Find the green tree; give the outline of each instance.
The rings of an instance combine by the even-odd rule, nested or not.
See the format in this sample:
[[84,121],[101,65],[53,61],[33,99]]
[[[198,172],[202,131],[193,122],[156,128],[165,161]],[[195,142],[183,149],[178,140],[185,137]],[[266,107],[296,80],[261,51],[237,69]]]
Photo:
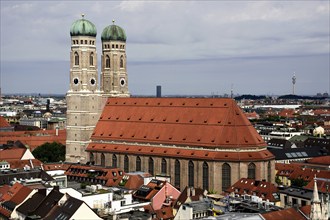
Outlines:
[[36,158],[45,163],[50,162],[57,162],[64,161],[65,159],[65,147],[63,144],[55,142],[51,143],[46,143],[36,148],[32,153],[34,156]]
[[308,181],[306,181],[300,178],[295,178],[297,179],[292,179],[291,181],[291,185],[294,186],[299,187],[303,187],[307,185],[308,183]]

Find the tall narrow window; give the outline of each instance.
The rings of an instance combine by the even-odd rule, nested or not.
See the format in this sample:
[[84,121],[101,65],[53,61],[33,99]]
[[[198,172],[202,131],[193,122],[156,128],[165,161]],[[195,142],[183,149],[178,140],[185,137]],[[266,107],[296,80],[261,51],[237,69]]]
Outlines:
[[149,164],[148,168],[148,172],[152,175],[154,175],[154,162],[152,158],[150,156],[148,163]]
[[122,55],[120,58],[120,68],[123,68],[124,66],[124,57]]
[[105,156],[103,152],[101,155],[101,166],[103,166],[104,168],[105,164]]
[[129,159],[127,155],[125,155],[124,160],[124,172],[128,173],[129,171]]
[[90,66],[94,66],[94,59],[93,61],[94,55],[92,51],[90,54]]
[[113,167],[117,167],[117,156],[114,154],[112,157],[112,165]]
[[194,187],[194,163],[191,161],[189,161],[188,166],[188,186],[190,187]]
[[222,166],[222,190],[224,191],[231,186],[231,168],[229,164],[225,163]]
[[255,179],[256,167],[254,163],[250,163],[248,166],[248,178],[251,179]]
[[92,153],[90,153],[90,163],[94,162],[94,154]]
[[180,188],[180,174],[181,176],[180,171],[180,164],[179,160],[176,160],[175,163],[175,169],[174,182],[175,188],[176,186],[179,190]]
[[273,181],[271,179],[271,171],[272,173],[271,166],[271,162],[270,161],[268,162],[267,173],[268,171],[267,176],[268,182],[269,182]]
[[75,65],[79,65],[79,56],[77,52],[75,52],[74,55]]
[[161,172],[162,174],[166,174],[167,172],[167,163],[166,159],[163,158],[162,160],[161,167]]
[[136,171],[141,171],[141,159],[138,155],[136,158]]
[[209,169],[208,164],[209,163],[205,162],[203,164],[203,189],[205,190],[209,190]]
[[107,54],[106,59],[106,68],[110,68],[110,58]]

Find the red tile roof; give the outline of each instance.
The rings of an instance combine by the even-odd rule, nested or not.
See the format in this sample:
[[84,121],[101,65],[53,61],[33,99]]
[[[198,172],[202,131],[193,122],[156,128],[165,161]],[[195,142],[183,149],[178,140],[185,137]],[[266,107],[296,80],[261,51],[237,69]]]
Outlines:
[[10,164],[10,168],[13,169],[23,169],[26,165],[31,166],[31,161],[33,165],[35,167],[41,167],[42,162],[41,161],[37,159],[27,160],[18,160],[15,159],[11,160],[5,160]]
[[173,208],[171,207],[164,207],[158,210],[155,210],[155,213],[157,217],[157,219],[161,219],[165,220],[174,219],[173,210]]
[[306,216],[310,216],[311,209],[311,205],[307,205],[302,207],[301,206],[300,211],[306,215]]
[[307,160],[307,163],[314,164],[318,164],[325,165],[329,166],[330,164],[330,154],[329,156],[325,156],[317,157]]
[[130,142],[171,144],[188,146],[202,146],[205,148],[264,148],[266,144],[251,124],[242,111],[233,99],[205,98],[110,98],[107,103],[93,133],[92,138],[95,141],[100,140],[113,141],[111,140]]
[[284,109],[280,111],[279,114],[280,117],[289,118],[293,118],[297,116],[296,113],[297,112],[293,109]]
[[252,195],[255,193],[255,195],[263,199],[263,200],[267,200],[267,199],[272,202],[280,201],[279,200],[279,196],[276,200],[276,197],[275,199],[273,193],[277,193],[278,191],[277,187],[273,184],[269,182],[263,181],[259,181],[252,179],[242,178],[234,184],[225,191],[231,193],[233,193],[232,192],[236,194],[243,195],[245,194]]
[[10,187],[9,185],[4,185],[0,187],[0,198],[6,193],[9,191]]
[[[317,180],[317,187],[319,192],[326,193],[328,192],[327,188],[328,182],[327,182],[323,180]],[[306,186],[303,187],[306,189],[314,190],[314,181],[310,181]]]
[[29,147],[32,152],[36,147],[37,147],[47,142],[51,143],[53,142],[57,142],[62,144],[65,145],[66,139],[66,131],[64,130],[60,130],[58,136],[55,135],[55,131],[53,130],[47,130],[45,131],[39,131],[17,132],[0,132],[0,144],[5,144],[9,141],[15,141],[19,140],[20,141],[24,144]]
[[4,117],[0,116],[0,128],[5,127],[12,127],[10,125]]
[[20,160],[23,156],[25,152],[28,149],[18,148],[11,148],[13,149],[8,149],[0,150],[0,160],[10,160],[14,159],[15,160]]
[[43,167],[45,171],[58,170],[64,170],[66,171],[71,165],[72,164],[58,163],[53,163],[49,164],[43,164]]
[[89,179],[99,180],[102,181],[106,181],[106,186],[118,186],[119,183],[122,179],[125,173],[120,169],[118,168],[103,168],[94,166],[80,165],[71,165],[67,171],[64,173],[69,177],[81,177]]
[[[321,170],[304,167],[309,165],[310,164],[305,164],[297,163],[289,164],[275,163],[275,168],[277,171],[276,175],[279,176],[284,176],[290,179],[298,179],[296,178],[302,179],[309,182],[314,182],[312,181],[315,176],[319,178],[323,178],[330,179],[330,171],[328,170]],[[310,188],[313,189],[313,188],[314,187]]]
[[157,156],[166,154],[168,158],[169,157],[178,158],[197,159],[210,160],[233,161],[257,161],[274,158],[274,157],[268,150],[264,149],[253,151],[221,151],[202,149],[194,149],[170,147],[165,148],[161,146],[158,147],[145,145],[143,146],[119,144],[105,143],[90,143],[85,151],[96,152],[104,152],[121,153],[141,155],[153,155]]
[[285,220],[306,220],[306,219],[300,212],[293,208],[288,208],[290,209],[285,209],[283,210],[270,212],[262,214],[261,214],[265,220],[280,220],[278,219]]

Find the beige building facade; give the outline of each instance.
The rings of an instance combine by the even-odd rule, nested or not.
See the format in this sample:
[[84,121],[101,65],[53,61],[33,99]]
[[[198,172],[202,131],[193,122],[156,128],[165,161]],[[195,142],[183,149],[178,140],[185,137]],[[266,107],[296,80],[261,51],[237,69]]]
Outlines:
[[[67,122],[66,161],[71,162],[80,162],[84,163],[88,161],[87,155],[85,149],[90,142],[90,138],[103,108],[108,97],[116,96],[129,96],[127,84],[126,59],[125,46],[126,36],[124,41],[112,41],[109,37],[112,33],[107,33],[109,38],[106,42],[107,46],[112,45],[115,47],[110,49],[103,47],[102,53],[106,54],[106,57],[111,57],[111,64],[108,69],[102,58],[102,67],[101,82],[101,88],[99,84],[98,63],[96,45],[97,42],[96,37],[97,33],[95,25],[91,22],[85,19],[83,14],[82,18],[73,23],[70,30],[71,40],[70,63],[70,87],[66,97],[67,101]],[[120,45],[120,49],[116,47]]]

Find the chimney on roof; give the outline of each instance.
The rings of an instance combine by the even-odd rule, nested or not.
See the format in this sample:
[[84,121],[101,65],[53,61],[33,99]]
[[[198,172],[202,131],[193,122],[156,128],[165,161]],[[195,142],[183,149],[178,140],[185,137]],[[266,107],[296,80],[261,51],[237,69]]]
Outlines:
[[191,196],[195,196],[195,188],[193,186],[191,189]]
[[191,194],[190,191],[190,187],[187,187],[187,197],[188,197],[192,196],[189,194]]

